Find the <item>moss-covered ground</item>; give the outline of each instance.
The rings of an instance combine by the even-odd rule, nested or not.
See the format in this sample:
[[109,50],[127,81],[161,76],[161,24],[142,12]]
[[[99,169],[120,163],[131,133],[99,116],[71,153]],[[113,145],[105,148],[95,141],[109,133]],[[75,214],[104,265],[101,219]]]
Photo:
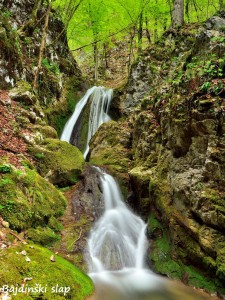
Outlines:
[[[52,220],[52,217],[57,218],[63,214],[66,207],[66,201],[62,193],[56,189],[53,185],[40,176],[35,169],[31,169],[27,167],[22,170],[17,170],[10,167],[9,172],[5,173],[4,170],[0,173],[0,215],[10,224],[10,228],[19,231],[40,226],[43,227],[49,226],[50,227],[54,227]],[[2,167],[6,165],[3,163]]]
[[[1,265],[0,274],[0,286],[19,287],[23,285],[25,290],[28,287],[44,287],[45,289],[41,291],[36,291],[25,293],[19,293],[16,295],[12,295],[12,299],[46,299],[50,300],[61,299],[73,299],[80,300],[84,299],[93,293],[93,284],[89,277],[83,273],[73,265],[64,259],[54,254],[48,249],[32,244],[20,245],[5,249],[0,251],[0,261]],[[55,262],[51,260],[53,254]],[[21,254],[22,250],[26,255]]]

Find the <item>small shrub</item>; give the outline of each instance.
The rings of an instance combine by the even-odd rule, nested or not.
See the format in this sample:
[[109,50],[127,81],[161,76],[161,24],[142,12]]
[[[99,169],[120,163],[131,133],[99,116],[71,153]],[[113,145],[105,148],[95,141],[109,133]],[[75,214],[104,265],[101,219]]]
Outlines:
[[49,71],[55,73],[53,74],[59,75],[60,73],[59,67],[57,63],[55,62],[51,62],[47,59],[49,58],[44,58],[42,61],[42,65]]
[[36,153],[35,156],[36,158],[41,159],[45,157],[44,153]]
[[8,164],[2,164],[4,165],[0,165],[0,173],[4,173],[3,174],[7,173],[11,173],[11,169],[12,170],[10,165]]

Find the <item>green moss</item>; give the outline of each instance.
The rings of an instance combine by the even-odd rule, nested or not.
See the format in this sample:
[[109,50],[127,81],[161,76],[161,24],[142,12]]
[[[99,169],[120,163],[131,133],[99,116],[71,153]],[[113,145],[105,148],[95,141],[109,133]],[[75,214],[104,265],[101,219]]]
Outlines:
[[62,231],[62,240],[54,245],[54,252],[63,253],[64,257],[68,258],[68,260],[77,266],[81,269],[87,271],[87,267],[85,263],[82,251],[84,243],[84,233],[90,232],[91,226],[91,220],[87,214],[81,214],[77,215],[76,220],[72,220],[70,216],[73,212],[70,206],[66,209],[68,210],[64,217],[64,227]]
[[28,229],[27,233],[26,235],[29,240],[31,240],[36,243],[45,246],[51,246],[56,242],[60,240],[60,236],[56,234],[55,233],[53,230],[47,227],[46,228],[38,227],[37,228],[33,229],[35,228]]
[[185,271],[188,275],[188,283],[192,286],[199,288],[201,288],[209,292],[213,292],[218,291],[224,293],[225,289],[225,288],[222,287],[221,283],[217,280],[208,278],[203,274],[199,273],[194,267],[189,266],[185,266]]
[[[155,236],[155,239],[153,240],[151,249],[150,256],[153,262],[154,267],[154,271],[161,274],[169,276],[171,278],[178,279],[182,281],[185,277],[185,283],[190,285],[194,287],[201,288],[209,292],[218,292],[222,294],[225,292],[222,281],[209,277],[209,273],[207,271],[203,272],[193,266],[185,265],[182,260],[178,256],[180,250],[174,247],[171,243],[166,232],[162,231],[162,235]],[[199,251],[195,249],[197,244],[191,243],[191,239],[186,235],[186,239],[183,239],[183,251],[190,256],[193,255],[193,251]],[[149,217],[148,227],[150,230],[154,230],[158,229],[162,230],[162,225],[158,221],[153,214]],[[204,258],[207,259],[207,256]],[[209,260],[207,263],[209,264]],[[210,262],[211,264],[214,262]]]
[[58,138],[57,132],[56,131],[53,127],[49,126],[38,125],[34,125],[33,128],[35,131],[40,132],[43,136],[45,138]]
[[[48,119],[48,123],[57,130],[59,136],[60,136],[66,123],[73,112],[76,104],[79,100],[81,96],[82,95],[78,92],[80,91],[81,78],[78,78],[78,76],[71,76],[64,84],[64,88],[62,96],[62,100],[58,102],[58,104],[51,105],[46,108],[45,111],[46,114]],[[62,105],[62,101],[63,101],[64,101],[64,105]]]
[[44,154],[42,153],[36,153],[35,156],[35,158],[40,159],[44,158]]
[[[41,285],[43,287],[47,287],[45,293],[37,292],[38,293],[31,292],[27,297],[23,294],[19,294],[15,298],[13,295],[12,299],[55,299],[74,299],[79,300],[84,299],[93,292],[93,285],[90,279],[73,265],[59,256],[55,256],[56,262],[51,262],[50,257],[54,254],[50,251],[37,245],[28,246],[30,245],[22,245],[15,248],[10,248],[5,250],[0,253],[1,270],[0,271],[0,286],[6,285],[21,286],[24,278],[32,278],[32,280],[26,282],[26,286],[33,287],[37,284]],[[70,287],[70,291],[65,296],[62,292],[54,293],[52,292],[52,288],[56,287],[57,283],[59,287]],[[26,263],[25,257],[20,252],[24,249],[31,261]]]
[[100,154],[92,155],[91,157],[90,162],[91,164],[100,165],[98,166],[104,165],[117,172],[122,173],[126,173],[128,170],[128,165],[130,161],[129,158],[124,157],[124,150],[123,148],[118,146],[118,147],[111,148],[111,150],[109,153],[109,149],[103,149],[98,153]]
[[31,84],[26,81],[20,80],[21,81],[17,81],[17,86],[19,90],[19,91],[23,93],[24,92],[28,92],[26,91],[32,92],[33,90],[32,86],[31,85]]
[[26,169],[26,172],[19,172],[15,171],[2,175],[0,181],[0,213],[4,219],[8,221],[12,229],[21,230],[40,225],[47,225],[49,219],[53,216],[57,218],[63,214],[66,206],[66,201],[63,195],[51,184],[43,178],[34,170]]
[[10,165],[8,164],[4,164],[0,165],[0,173],[4,173],[3,174],[7,173],[11,173],[12,170]]
[[[224,293],[225,290],[222,283],[220,281],[213,278],[209,278],[206,274],[196,269],[192,266],[187,266],[183,264],[181,260],[172,258],[172,247],[167,237],[164,232],[162,237],[157,239],[154,243],[152,247],[152,251],[151,256],[152,260],[154,263],[154,271],[161,274],[169,276],[170,278],[182,280],[185,277],[187,281],[186,283],[194,287],[201,288],[209,292],[213,292],[218,291],[216,292]],[[159,226],[155,221],[156,220],[152,220],[153,226]]]
[[151,213],[150,217],[149,215],[148,223],[148,227],[150,231],[154,231],[156,229],[161,229],[163,228],[159,221],[157,219],[154,213]]
[[47,58],[44,58],[42,61],[42,66],[48,70],[48,71],[52,72],[57,75],[61,74],[60,73],[59,67],[57,63],[53,61],[51,61]]
[[221,242],[220,240],[217,246],[219,249],[218,254],[219,254],[216,261],[218,269],[217,270],[217,275],[220,280],[224,283],[225,281],[225,243],[222,236]]
[[45,139],[42,145],[38,146],[29,149],[30,153],[36,158],[37,158],[35,162],[37,169],[43,177],[48,177],[49,180],[56,185],[62,187],[75,184],[78,181],[80,176],[83,169],[84,161],[83,154],[75,147],[65,142],[60,141],[56,139]]
[[57,232],[60,232],[63,228],[62,224],[53,216],[51,216],[48,222],[48,226],[52,229]]
[[[181,279],[182,277],[182,269],[181,265],[178,261],[174,261],[171,256],[171,246],[169,241],[168,238],[164,232],[162,236],[162,237],[157,238],[154,242],[151,252],[151,258],[154,264],[154,271],[161,274],[169,276],[170,278]],[[154,229],[159,228],[159,224],[157,223],[156,219],[152,217],[151,221],[150,221]]]

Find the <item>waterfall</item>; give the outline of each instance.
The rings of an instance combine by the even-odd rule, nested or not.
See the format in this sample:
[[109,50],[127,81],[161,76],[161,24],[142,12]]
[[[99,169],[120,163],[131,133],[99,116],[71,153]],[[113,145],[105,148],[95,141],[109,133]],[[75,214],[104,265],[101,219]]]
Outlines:
[[92,230],[88,241],[89,263],[89,268],[90,272],[95,272],[107,270],[120,270],[126,268],[144,268],[144,259],[147,243],[145,235],[146,224],[137,216],[129,210],[127,206],[126,206],[118,185],[114,178],[100,169],[101,168],[96,168],[100,175],[105,205],[105,210],[102,216]]
[[[151,271],[145,268],[145,255],[148,244],[145,234],[146,229],[146,225],[141,218],[134,214],[125,203],[118,184],[114,178],[98,167],[93,167],[99,175],[101,184],[104,201],[104,211],[101,217],[94,225],[88,238],[86,255],[89,269],[89,274],[95,283],[97,298],[99,300],[195,300],[202,300],[207,299],[200,295],[195,294],[190,290],[184,288],[163,279]],[[86,104],[91,98],[88,134],[86,148],[84,152],[85,158],[89,150],[89,141],[101,124],[109,120],[108,111],[112,95],[112,90],[108,90],[102,87],[93,87],[87,91],[85,95],[78,103],[72,116],[67,123],[60,139],[65,141],[70,142],[73,129]]]
[[[147,295],[155,293],[159,296],[158,292],[162,287],[163,280],[152,272],[145,269],[145,262],[144,264],[146,250],[148,245],[145,233],[146,229],[146,225],[141,218],[134,214],[125,203],[118,184],[115,179],[100,168],[94,167],[99,174],[102,187],[105,208],[103,214],[93,227],[90,233],[87,246],[87,259],[89,270],[89,276],[93,279],[97,291],[98,299],[103,300],[138,300]],[[156,298],[160,300],[164,300],[167,298]],[[155,300],[153,296],[152,300]]]
[[94,86],[88,90],[84,96],[77,104],[75,108],[74,112],[71,117],[66,124],[64,128],[63,132],[61,136],[61,140],[64,141],[70,142],[71,137],[73,129],[82,113],[84,108],[90,99],[91,103],[89,117],[89,121],[87,138],[86,147],[84,153],[84,157],[85,159],[89,151],[89,143],[92,137],[97,131],[101,124],[110,120],[108,113],[110,103],[112,99],[113,93],[113,89],[108,89],[101,87]]

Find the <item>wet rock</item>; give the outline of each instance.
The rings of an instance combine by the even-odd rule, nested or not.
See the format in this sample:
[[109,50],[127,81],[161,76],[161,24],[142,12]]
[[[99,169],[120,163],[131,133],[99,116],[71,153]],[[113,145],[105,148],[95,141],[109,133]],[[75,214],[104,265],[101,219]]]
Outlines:
[[[83,178],[80,184],[78,189],[75,194],[73,198],[74,211],[79,213],[79,210],[85,210],[85,212],[89,216],[91,216],[92,221],[95,220],[100,217],[104,209],[104,206],[102,190],[98,171],[94,168],[92,167],[86,166],[83,174]],[[79,217],[79,215],[75,217]]]
[[[212,61],[211,57],[212,53],[218,60],[222,58],[224,36],[223,29],[225,22],[224,16],[221,14],[208,20],[205,28],[196,28],[195,35],[186,28],[179,32],[167,32],[158,43],[144,53],[132,67],[131,76],[126,86],[120,96],[120,106],[130,123],[131,132],[130,147],[125,146],[131,153],[132,162],[127,168],[135,197],[130,197],[131,205],[140,211],[145,219],[149,216],[152,228],[149,229],[149,235],[152,240],[149,255],[156,271],[183,280],[188,284],[192,284],[194,280],[200,286],[223,292],[225,263],[223,257],[224,253],[225,195],[225,138],[223,101],[223,96],[217,96],[210,90],[205,91],[200,88],[207,81],[214,86],[220,79],[218,75],[206,75],[198,73],[203,63],[201,59],[203,52],[207,61]],[[100,148],[96,143],[93,152],[93,157],[100,152]],[[217,278],[217,282],[213,284],[211,278]],[[151,221],[151,215],[154,211],[155,217]]]
[[118,122],[112,121],[106,123],[101,126],[96,134],[91,141],[90,148],[90,162],[97,165],[103,165],[109,167],[113,171],[119,174],[126,173],[128,169],[131,162],[130,160],[131,154],[129,149],[130,145],[130,139],[131,135],[129,125],[127,122]]

